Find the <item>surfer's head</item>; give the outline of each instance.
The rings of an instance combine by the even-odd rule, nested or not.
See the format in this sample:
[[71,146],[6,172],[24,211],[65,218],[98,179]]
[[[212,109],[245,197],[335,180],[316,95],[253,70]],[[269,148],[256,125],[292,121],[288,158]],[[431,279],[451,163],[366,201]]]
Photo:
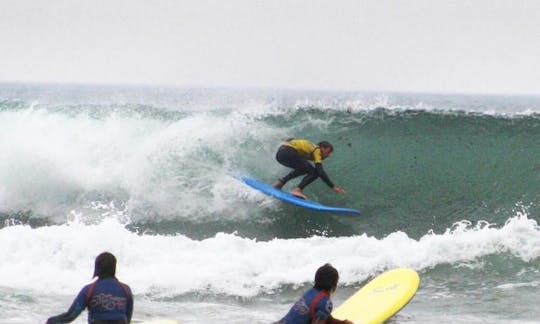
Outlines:
[[108,252],[103,252],[96,257],[95,262],[94,274],[93,277],[98,277],[101,279],[109,277],[114,277],[116,269],[116,259],[114,255]]
[[314,288],[321,290],[325,290],[329,292],[329,293],[333,293],[336,289],[339,277],[338,272],[333,266],[327,263],[319,268],[316,272],[315,277],[315,281]]
[[333,145],[327,141],[322,141],[317,144],[317,146],[320,148],[322,157],[323,159],[329,156],[333,151]]

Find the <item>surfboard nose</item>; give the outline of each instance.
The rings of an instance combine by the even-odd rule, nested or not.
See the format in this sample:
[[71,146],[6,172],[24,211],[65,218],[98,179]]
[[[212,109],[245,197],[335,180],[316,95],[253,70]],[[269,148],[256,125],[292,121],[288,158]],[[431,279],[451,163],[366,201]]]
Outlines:
[[418,274],[415,270],[407,268],[397,268],[383,273],[369,282],[332,312],[332,316],[342,320],[347,319],[357,324],[377,324],[382,323],[397,313],[413,298],[417,291],[420,283],[420,278]]

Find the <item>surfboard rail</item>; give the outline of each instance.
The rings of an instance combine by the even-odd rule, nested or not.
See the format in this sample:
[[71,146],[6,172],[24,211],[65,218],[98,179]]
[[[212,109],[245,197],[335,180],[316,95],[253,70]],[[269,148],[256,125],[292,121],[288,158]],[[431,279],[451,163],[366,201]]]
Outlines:
[[324,205],[314,201],[302,199],[282,190],[275,188],[272,186],[258,180],[244,176],[239,179],[249,186],[265,194],[273,197],[285,202],[289,203],[305,208],[318,211],[325,212],[344,213],[361,215],[359,210],[349,208],[337,207]]

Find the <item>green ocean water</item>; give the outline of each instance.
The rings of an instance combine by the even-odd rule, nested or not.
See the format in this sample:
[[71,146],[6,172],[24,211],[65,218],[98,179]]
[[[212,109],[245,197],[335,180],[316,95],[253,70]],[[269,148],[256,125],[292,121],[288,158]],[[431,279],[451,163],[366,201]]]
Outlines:
[[[139,301],[136,319],[160,317],[180,319],[183,323],[215,323],[226,317],[230,323],[267,323],[280,318],[311,281],[315,268],[328,261],[340,269],[341,283],[335,298],[337,305],[376,274],[393,267],[414,267],[423,279],[418,295],[391,323],[535,323],[540,316],[534,302],[540,288],[540,98],[532,97],[296,91],[274,90],[190,89],[106,86],[5,84],[0,86],[0,252],[9,261],[0,266],[0,322],[18,323],[41,322],[46,316],[63,311],[88,278],[93,257],[106,248],[117,255],[122,271],[118,274],[133,287]],[[347,195],[336,194],[318,180],[304,190],[310,198],[326,204],[360,209],[361,217],[319,213],[284,204],[244,186],[232,174],[248,175],[271,183],[288,171],[273,159],[282,139],[300,136],[314,141],[329,140],[336,149],[324,165],[333,182],[347,190]]]

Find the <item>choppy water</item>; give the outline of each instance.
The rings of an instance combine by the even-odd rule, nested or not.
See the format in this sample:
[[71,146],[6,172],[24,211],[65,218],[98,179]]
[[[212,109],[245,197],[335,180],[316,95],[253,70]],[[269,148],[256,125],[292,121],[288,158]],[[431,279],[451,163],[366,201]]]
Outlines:
[[[118,277],[129,284],[136,295],[135,319],[174,318],[186,323],[268,323],[280,318],[310,283],[317,267],[329,261],[340,271],[340,286],[334,298],[337,305],[374,275],[394,267],[412,267],[421,274],[421,288],[411,303],[390,322],[395,323],[539,323],[540,313],[536,305],[540,287],[540,98],[409,94],[342,93],[247,90],[0,84],[0,256],[0,323],[42,323],[46,317],[65,311],[80,288],[90,280],[94,256],[107,249],[118,257]],[[334,182],[347,190],[348,195],[337,195],[319,181],[305,189],[310,197],[324,203],[360,209],[364,215],[354,217],[313,212],[286,205],[256,192],[234,179],[232,173],[241,173],[272,182],[287,171],[273,159],[281,139],[294,136],[333,142],[336,151],[324,166]],[[85,316],[80,316],[76,323],[85,323]]]

